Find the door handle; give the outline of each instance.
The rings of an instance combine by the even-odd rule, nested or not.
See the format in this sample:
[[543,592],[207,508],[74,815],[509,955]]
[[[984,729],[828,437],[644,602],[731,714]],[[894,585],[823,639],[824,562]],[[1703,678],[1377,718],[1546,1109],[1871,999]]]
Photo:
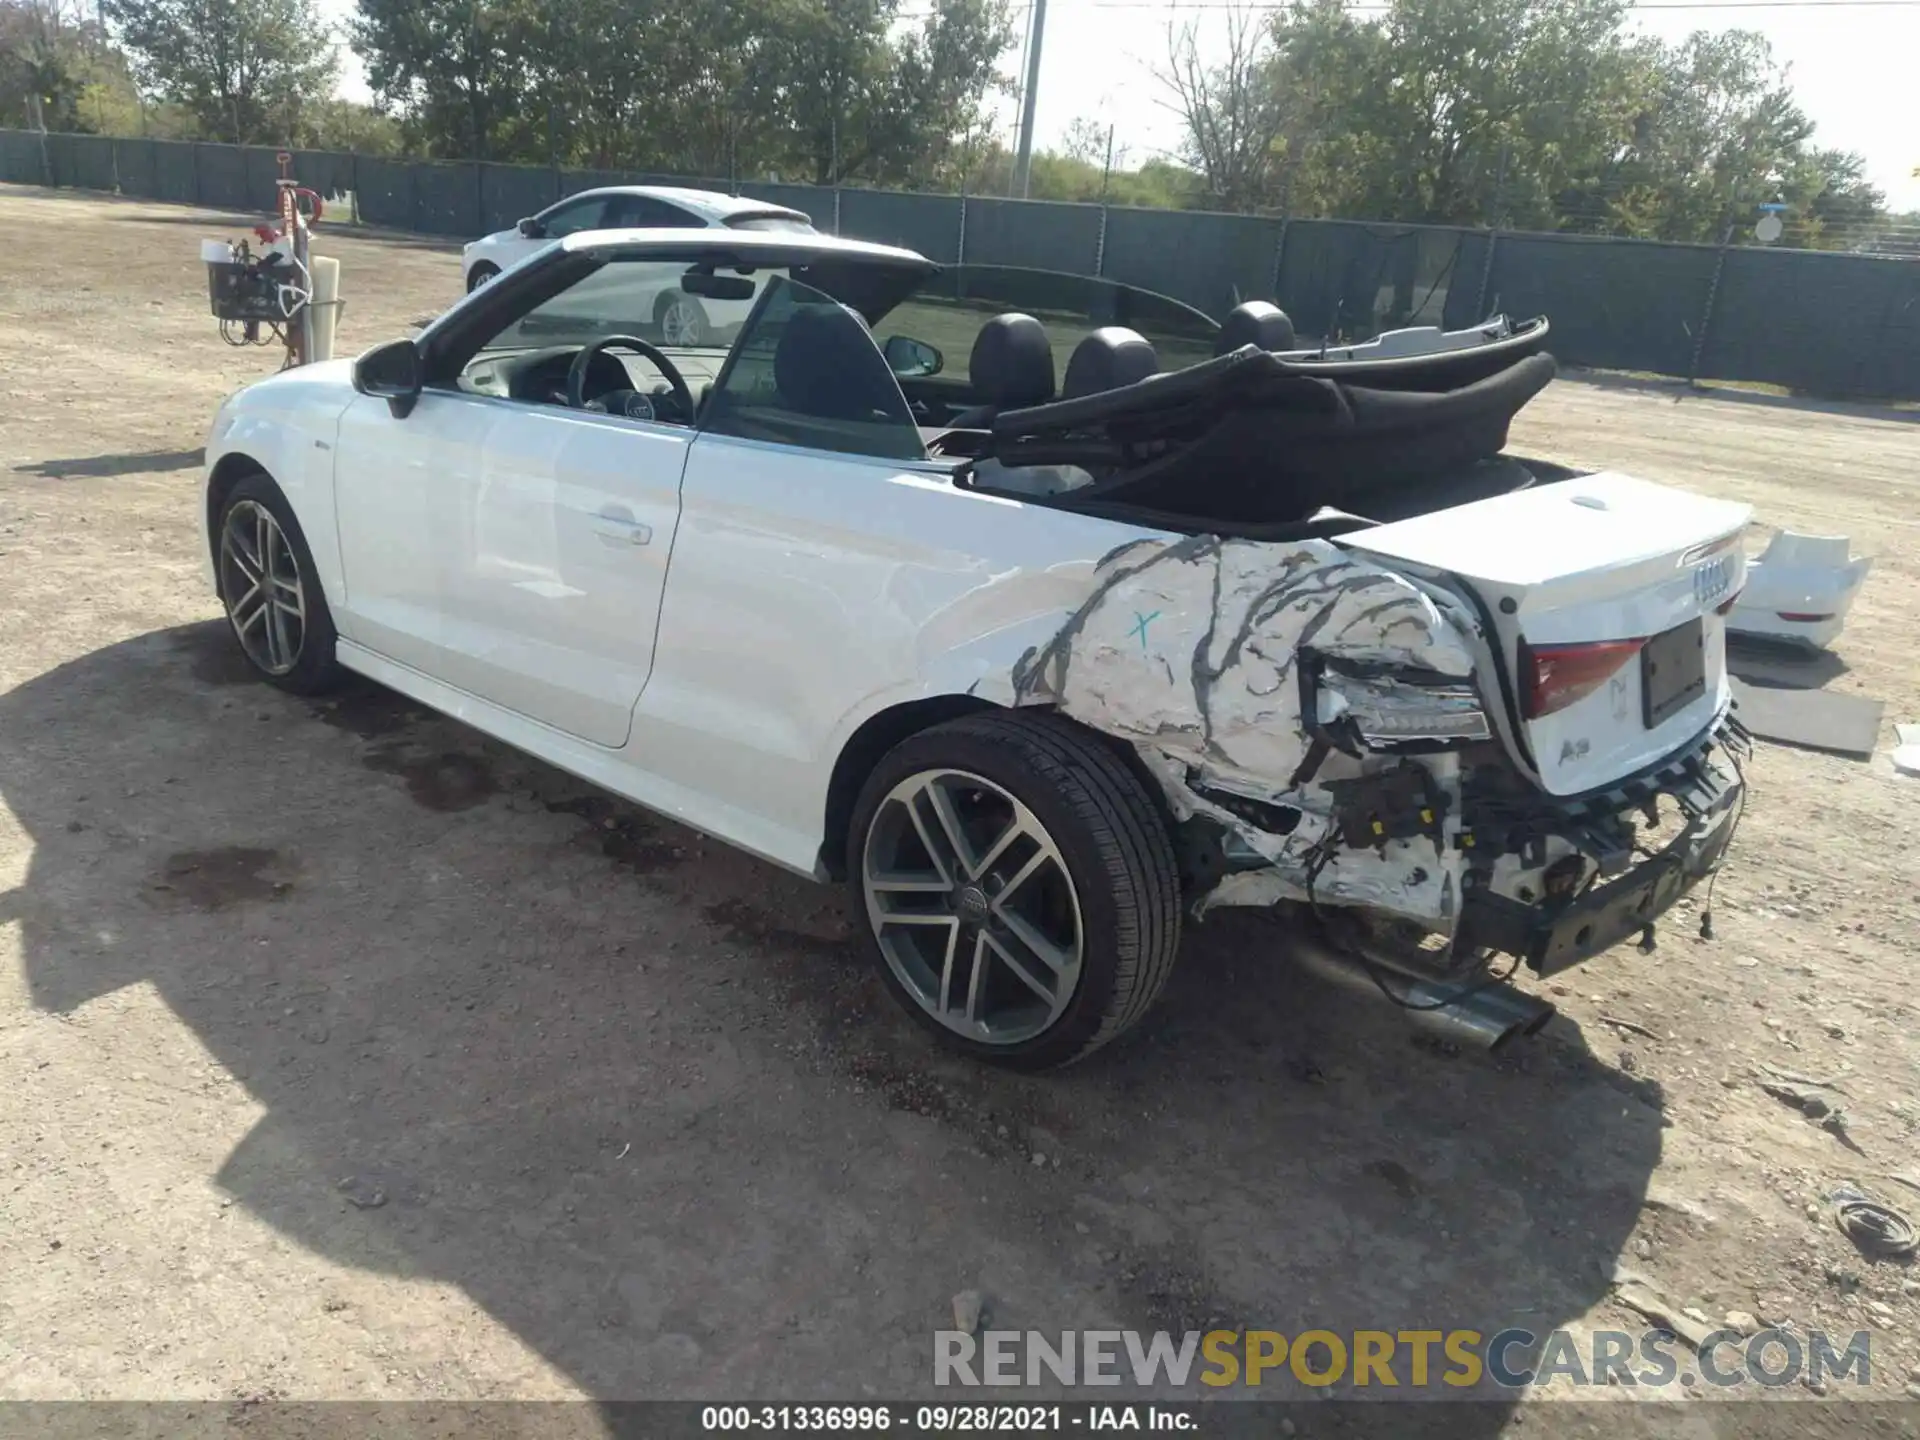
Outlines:
[[595,516],[593,526],[595,533],[611,543],[637,546],[649,545],[652,537],[651,527],[628,516],[612,512],[603,512]]

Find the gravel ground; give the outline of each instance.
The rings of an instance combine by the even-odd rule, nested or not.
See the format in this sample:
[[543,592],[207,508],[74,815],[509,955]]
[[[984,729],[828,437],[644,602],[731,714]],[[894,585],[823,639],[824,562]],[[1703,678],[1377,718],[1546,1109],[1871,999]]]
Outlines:
[[[1017,1079],[936,1055],[894,1010],[856,952],[840,897],[694,837],[371,687],[316,705],[249,682],[200,577],[195,523],[202,431],[219,398],[275,361],[222,345],[207,310],[197,240],[238,226],[190,210],[0,187],[0,1149],[9,1173],[0,1196],[0,1398],[419,1399],[924,1396],[953,1294],[978,1288],[1001,1328],[1640,1328],[1606,1278],[1625,1263],[1684,1306],[1875,1335],[1873,1396],[1901,1396],[1920,1355],[1920,1281],[1861,1256],[1818,1207],[1843,1178],[1920,1211],[1920,1196],[1886,1175],[1916,1167],[1914,787],[1888,766],[1761,747],[1750,808],[1716,901],[1717,942],[1674,924],[1652,954],[1624,948],[1547,987],[1564,1012],[1535,1043],[1497,1061],[1416,1042],[1398,1016],[1295,976],[1274,926],[1231,913],[1199,926],[1152,1027],[1064,1076]],[[1912,500],[1920,431],[1908,416],[1561,380],[1521,417],[1518,447],[1753,502],[1766,522],[1847,534],[1877,558],[1833,683],[1886,698],[1889,720],[1920,717],[1912,630],[1920,556]],[[320,249],[343,260],[345,351],[400,333],[458,293],[450,246],[328,232]],[[1823,1404],[1633,1408],[1687,1434],[1839,1434],[1908,1423],[1846,1386]],[[1839,1082],[1844,1125],[1823,1128],[1758,1088],[1760,1064]],[[1535,1409],[1464,1411],[1450,1433],[1491,1434]]]

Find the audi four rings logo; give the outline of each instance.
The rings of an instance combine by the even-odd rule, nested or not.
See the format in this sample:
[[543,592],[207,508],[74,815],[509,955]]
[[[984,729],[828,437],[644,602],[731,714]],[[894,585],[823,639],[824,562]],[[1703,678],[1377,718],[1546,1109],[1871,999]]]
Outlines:
[[1732,557],[1721,558],[1700,566],[1693,571],[1693,586],[1695,600],[1704,607],[1711,604],[1723,597],[1731,587],[1734,567]]

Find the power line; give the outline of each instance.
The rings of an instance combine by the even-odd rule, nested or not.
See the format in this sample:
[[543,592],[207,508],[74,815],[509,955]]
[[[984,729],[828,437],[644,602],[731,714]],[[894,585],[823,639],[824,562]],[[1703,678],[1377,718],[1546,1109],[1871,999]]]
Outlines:
[[[1632,0],[1625,8],[1631,12],[1692,12],[1772,10],[1818,11],[1867,9],[1920,9],[1920,0]],[[1163,11],[1168,14],[1210,10],[1281,12],[1294,8],[1290,0],[1083,0],[1073,9]],[[1382,3],[1345,4],[1345,14],[1389,14],[1395,7]],[[936,18],[941,12],[937,9],[895,11],[894,20],[918,20]]]
[[[1920,8],[1920,0],[1637,0],[1625,8],[1634,11],[1695,11],[1773,9],[1822,10],[1862,8]],[[1086,8],[1099,9],[1155,10],[1180,11],[1215,9],[1281,11],[1293,8],[1290,3],[1275,3],[1271,0],[1197,0],[1086,0]],[[1362,3],[1343,6],[1348,13],[1385,13],[1394,9],[1390,4]]]

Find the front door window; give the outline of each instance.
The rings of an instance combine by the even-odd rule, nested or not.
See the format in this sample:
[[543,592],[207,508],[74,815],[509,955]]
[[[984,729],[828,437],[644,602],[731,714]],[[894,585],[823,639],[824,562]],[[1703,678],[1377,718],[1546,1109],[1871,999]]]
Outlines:
[[580,200],[564,203],[548,212],[541,221],[543,237],[550,239],[564,238],[578,232],[602,228],[610,197],[592,196]]

